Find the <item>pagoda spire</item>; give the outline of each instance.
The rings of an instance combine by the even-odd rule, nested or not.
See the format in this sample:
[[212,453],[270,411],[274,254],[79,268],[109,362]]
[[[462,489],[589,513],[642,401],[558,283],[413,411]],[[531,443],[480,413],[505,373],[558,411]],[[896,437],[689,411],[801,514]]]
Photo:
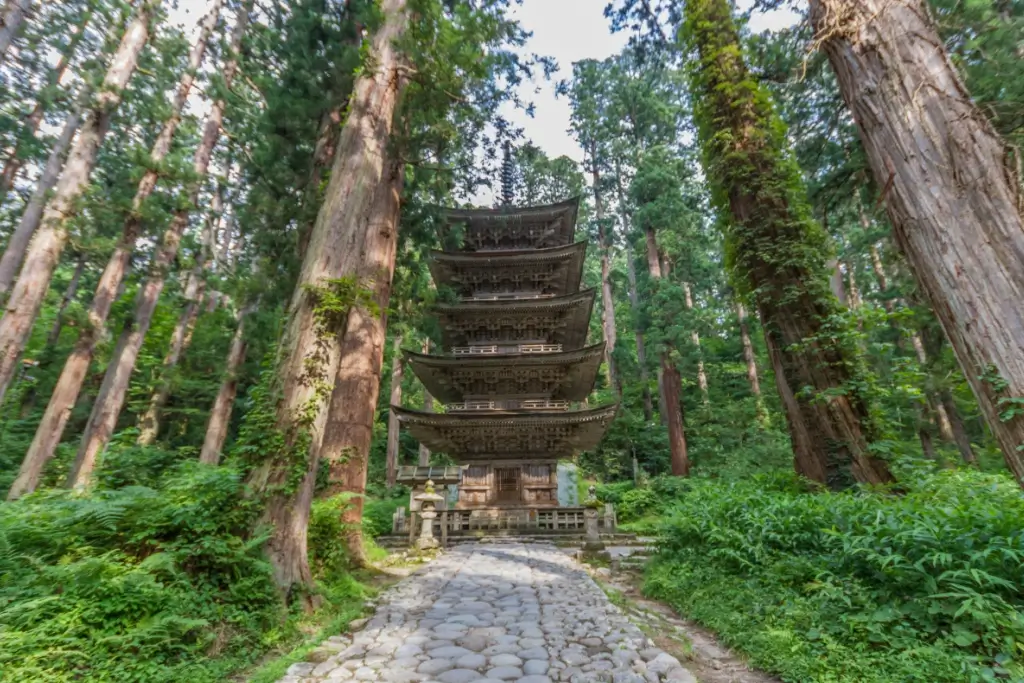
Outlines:
[[501,187],[502,205],[507,206],[511,206],[514,198],[513,188],[514,174],[514,170],[511,152],[511,146],[510,141],[505,140],[503,146],[503,159],[501,175]]

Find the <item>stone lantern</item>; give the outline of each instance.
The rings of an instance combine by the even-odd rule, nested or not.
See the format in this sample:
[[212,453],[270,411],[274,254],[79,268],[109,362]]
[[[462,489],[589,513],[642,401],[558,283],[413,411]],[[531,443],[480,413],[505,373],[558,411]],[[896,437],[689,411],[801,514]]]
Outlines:
[[433,481],[429,480],[425,483],[424,492],[413,498],[420,503],[420,513],[422,520],[421,532],[415,543],[417,549],[426,549],[437,548],[440,543],[434,538],[432,526],[433,520],[437,517],[436,504],[445,500],[444,496],[435,493]]

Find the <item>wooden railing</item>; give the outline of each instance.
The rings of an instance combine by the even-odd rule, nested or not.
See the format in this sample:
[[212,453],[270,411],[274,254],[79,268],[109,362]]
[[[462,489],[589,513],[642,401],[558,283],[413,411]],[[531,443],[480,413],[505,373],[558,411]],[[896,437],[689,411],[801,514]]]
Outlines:
[[452,347],[452,353],[457,356],[464,355],[488,355],[514,353],[530,354],[535,353],[553,353],[562,351],[562,344],[529,343],[527,344],[479,345],[456,347]]
[[570,402],[566,400],[532,399],[511,399],[507,400],[469,400],[459,403],[446,404],[446,412],[524,409],[533,410],[567,410],[570,406]]
[[488,292],[477,292],[469,297],[462,297],[462,301],[470,302],[479,301],[504,301],[527,300],[553,298],[555,294],[547,294],[539,292],[504,292],[500,293]]
[[[435,538],[446,539],[450,536],[490,530],[557,531],[583,532],[585,528],[583,507],[553,507],[549,508],[484,508],[465,510],[460,509],[439,511],[433,523]],[[407,518],[405,508],[399,508],[393,517],[393,534],[409,533],[410,540],[419,532],[422,519],[417,512],[410,512]],[[610,532],[615,530],[616,521],[613,507],[609,503],[600,512],[598,519],[599,528]]]

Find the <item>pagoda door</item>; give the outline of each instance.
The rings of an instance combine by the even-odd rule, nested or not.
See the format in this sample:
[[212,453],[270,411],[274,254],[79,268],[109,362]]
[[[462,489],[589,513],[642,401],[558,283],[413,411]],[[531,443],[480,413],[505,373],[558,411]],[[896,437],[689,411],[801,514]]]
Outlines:
[[502,504],[518,504],[521,500],[521,467],[502,467],[500,468],[495,468],[496,492],[497,503]]

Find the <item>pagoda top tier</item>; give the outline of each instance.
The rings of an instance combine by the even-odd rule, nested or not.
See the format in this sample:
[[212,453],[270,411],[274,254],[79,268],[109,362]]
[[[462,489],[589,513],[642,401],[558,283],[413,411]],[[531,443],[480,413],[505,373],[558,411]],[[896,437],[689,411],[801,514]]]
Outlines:
[[443,347],[456,353],[455,349],[480,345],[538,344],[547,345],[560,345],[563,350],[575,350],[584,346],[596,292],[590,289],[570,295],[550,298],[520,299],[492,301],[465,301],[454,304],[437,304],[433,309],[441,324]]
[[452,287],[460,297],[467,299],[495,299],[519,297],[546,297],[572,294],[579,290],[587,244],[583,241],[568,245],[543,249],[513,250],[494,252],[452,252],[434,251],[429,262],[430,271],[436,285]]
[[554,460],[571,457],[575,451],[595,449],[615,413],[618,405],[613,404],[589,410],[561,412],[495,412],[443,414],[428,413],[391,406],[401,424],[421,443],[436,452],[442,452],[459,461],[509,460],[522,458]]
[[445,234],[458,229],[462,236],[462,250],[470,252],[539,249],[570,245],[573,241],[580,198],[576,197],[556,204],[528,207],[502,207],[491,209],[461,209],[445,208],[443,212]]
[[581,401],[589,395],[595,383],[604,352],[604,343],[573,351],[537,354],[503,354],[468,356],[431,356],[409,351],[403,352],[414,372],[433,396],[446,403],[457,403],[484,399],[497,400],[512,398],[547,399],[558,401]]

